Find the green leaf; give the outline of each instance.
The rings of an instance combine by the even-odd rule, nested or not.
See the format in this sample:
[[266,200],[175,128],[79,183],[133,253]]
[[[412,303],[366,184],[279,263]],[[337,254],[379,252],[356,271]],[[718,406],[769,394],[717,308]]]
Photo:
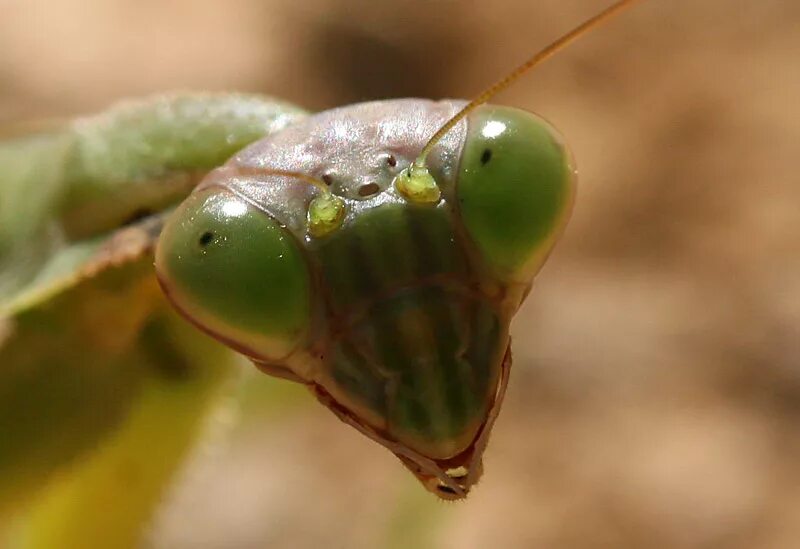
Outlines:
[[82,549],[88,547],[123,548],[140,546],[146,528],[170,485],[172,479],[219,408],[229,405],[233,395],[225,381],[235,378],[234,356],[220,345],[201,335],[166,309],[146,324],[139,341],[139,366],[145,368],[146,374],[137,386],[137,396],[116,428],[85,458],[60,472],[49,487],[35,500],[30,513],[21,520],[12,536],[12,547],[31,549]]
[[[11,516],[24,517],[18,541],[26,547],[134,547],[174,471],[178,468],[216,405],[225,380],[235,374],[234,355],[174,316],[160,292],[154,275],[152,253],[167,209],[184,198],[198,179],[241,147],[302,117],[301,111],[286,104],[257,96],[187,94],[157,97],[129,103],[34,134],[0,140],[0,531]],[[137,472],[122,485],[118,473],[126,467]],[[95,517],[101,508],[109,527],[102,529]]]

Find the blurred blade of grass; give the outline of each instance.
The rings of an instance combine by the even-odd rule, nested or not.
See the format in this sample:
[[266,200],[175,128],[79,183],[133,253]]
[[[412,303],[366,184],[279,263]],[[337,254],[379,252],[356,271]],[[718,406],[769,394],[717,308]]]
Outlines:
[[123,423],[100,447],[60,475],[32,504],[30,512],[20,518],[12,534],[10,548],[40,549],[130,548],[139,546],[155,513],[174,477],[220,406],[232,406],[230,381],[236,377],[235,356],[216,342],[198,334],[182,320],[166,311],[147,327],[142,338],[142,346],[150,352],[152,374],[144,381],[140,395]]

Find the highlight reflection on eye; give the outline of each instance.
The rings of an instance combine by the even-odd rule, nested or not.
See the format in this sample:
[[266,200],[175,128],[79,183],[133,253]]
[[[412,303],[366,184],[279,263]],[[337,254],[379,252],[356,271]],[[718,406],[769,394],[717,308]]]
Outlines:
[[486,138],[495,138],[503,133],[506,129],[506,124],[500,121],[488,121],[482,129],[482,135]]
[[225,215],[229,217],[239,217],[245,214],[248,210],[247,206],[244,202],[238,201],[231,201],[224,203],[222,208]]

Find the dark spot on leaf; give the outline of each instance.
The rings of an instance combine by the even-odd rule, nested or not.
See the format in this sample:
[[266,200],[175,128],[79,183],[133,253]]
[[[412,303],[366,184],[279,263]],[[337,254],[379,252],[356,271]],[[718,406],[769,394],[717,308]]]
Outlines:
[[176,383],[184,383],[190,381],[197,372],[197,368],[176,346],[175,342],[170,336],[170,332],[164,329],[164,325],[156,320],[145,325],[139,344],[142,350],[150,360],[144,362],[148,367],[152,367],[160,378]]
[[492,156],[492,151],[488,148],[483,151],[483,152],[480,159],[481,165],[485,165],[491,160]]
[[206,232],[202,233],[198,240],[199,245],[204,248],[210,244],[213,241],[215,236],[213,232],[209,231],[204,231]]
[[358,194],[363,197],[367,197],[375,194],[379,192],[380,188],[378,184],[373,182],[369,183],[363,185],[358,188]]

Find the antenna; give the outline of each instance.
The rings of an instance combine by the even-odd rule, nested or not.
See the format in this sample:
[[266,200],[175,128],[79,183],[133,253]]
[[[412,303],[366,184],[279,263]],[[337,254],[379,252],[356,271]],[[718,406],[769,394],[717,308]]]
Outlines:
[[323,195],[328,195],[332,193],[325,182],[315,177],[302,172],[264,167],[237,166],[229,167],[221,167],[221,171],[229,171],[237,175],[247,176],[251,175],[253,176],[268,175],[292,178],[300,180],[317,188]]
[[309,231],[312,236],[321,237],[330,233],[340,226],[346,213],[344,201],[332,193],[327,184],[320,179],[304,173],[295,171],[269,168],[237,166],[232,169],[238,175],[267,175],[287,177],[296,179],[313,186],[321,193],[310,201],[308,208],[307,218]]
[[525,73],[549,58],[589,31],[605,22],[631,6],[640,0],[619,0],[598,14],[585,21],[538,52],[498,81],[482,92],[450,119],[435,133],[422,150],[410,169],[417,168],[424,169],[427,156],[440,139],[473,110],[510,85]]

